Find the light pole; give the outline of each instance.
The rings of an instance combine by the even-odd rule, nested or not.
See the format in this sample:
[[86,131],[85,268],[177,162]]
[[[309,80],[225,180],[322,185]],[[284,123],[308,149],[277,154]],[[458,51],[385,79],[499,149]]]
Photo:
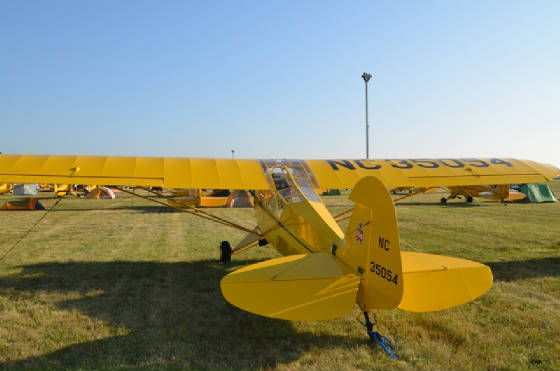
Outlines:
[[366,117],[365,115],[366,127],[366,159],[369,159],[369,132],[368,111],[368,83],[372,76],[371,74],[365,72],[361,75],[365,83],[365,111]]

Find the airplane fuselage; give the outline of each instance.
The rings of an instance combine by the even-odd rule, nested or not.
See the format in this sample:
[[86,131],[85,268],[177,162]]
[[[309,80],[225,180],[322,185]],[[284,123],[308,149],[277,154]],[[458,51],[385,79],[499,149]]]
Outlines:
[[263,168],[275,190],[255,191],[255,209],[258,225],[266,240],[270,243],[283,255],[303,254],[330,250],[333,244],[341,245],[345,235],[315,191],[312,175],[305,168],[304,164],[296,161],[268,162],[263,162]]

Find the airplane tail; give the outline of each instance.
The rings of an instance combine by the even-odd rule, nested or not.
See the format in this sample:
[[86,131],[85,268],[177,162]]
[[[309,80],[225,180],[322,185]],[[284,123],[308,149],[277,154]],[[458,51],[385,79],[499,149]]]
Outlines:
[[351,267],[357,270],[361,277],[357,300],[362,310],[375,309],[391,309],[397,307],[401,300],[403,293],[403,276],[397,219],[394,205],[390,195],[381,181],[374,177],[366,177],[359,181],[348,198],[356,203],[346,233],[346,245],[336,256]]
[[228,302],[240,308],[249,312],[273,318],[301,321],[306,320],[322,320],[336,318],[344,315],[352,309],[356,301],[356,295],[359,283],[359,277],[346,267],[337,263],[328,253],[311,253],[313,254],[293,255],[269,260],[244,267],[225,276],[220,283],[222,293]]
[[492,283],[492,274],[488,266],[469,260],[416,252],[401,252],[396,211],[390,195],[381,181],[374,177],[367,177],[357,182],[349,198],[356,203],[346,234],[346,247],[336,256],[360,273],[361,277],[357,300],[362,310],[397,308],[414,312],[426,312],[447,309],[473,300],[488,290]]
[[317,252],[309,254],[287,256],[250,265],[226,275],[220,283],[222,294],[230,303],[246,311],[268,317],[291,320],[321,320],[339,317],[348,313],[357,301],[362,310],[399,308],[407,311],[422,312],[446,309],[473,300],[490,288],[492,281],[490,269],[485,265],[467,260],[435,255],[410,252],[401,252],[396,212],[392,199],[382,182],[374,177],[365,177],[356,184],[350,196],[355,205],[344,241],[335,242],[329,252]]
[[275,318],[294,320],[316,320],[340,317],[349,312],[357,301],[363,309],[393,309],[400,303],[403,289],[402,269],[397,222],[392,199],[382,183],[376,177],[367,177],[358,182],[349,198],[356,203],[351,219],[345,243],[340,246],[334,244],[329,252],[319,252],[306,255],[294,255],[254,264],[233,272],[224,277],[221,282],[221,290],[227,301],[240,308],[253,313]]

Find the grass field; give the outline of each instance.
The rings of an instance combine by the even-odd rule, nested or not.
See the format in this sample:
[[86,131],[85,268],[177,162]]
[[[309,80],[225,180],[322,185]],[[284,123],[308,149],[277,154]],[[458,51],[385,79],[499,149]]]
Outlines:
[[[241,266],[278,255],[271,247],[256,248],[235,256],[229,266],[218,262],[218,245],[221,240],[239,241],[243,233],[123,195],[116,200],[63,199],[0,263],[0,370],[43,369],[101,370],[134,369],[245,369],[288,370],[423,369],[427,370],[468,369],[560,369],[560,203],[502,205],[477,199],[473,204],[451,201],[445,206],[439,205],[440,194],[425,194],[397,206],[403,249],[445,254],[484,262],[492,268],[495,282],[490,291],[474,302],[447,311],[425,314],[415,314],[396,310],[378,312],[378,331],[397,340],[395,351],[400,358],[392,360],[379,347],[371,345],[363,326],[356,321],[357,309],[342,319],[318,322],[290,322],[259,317],[231,307],[221,296],[218,282],[226,273]],[[1,211],[0,216],[0,257],[11,248],[43,215],[44,211]],[[213,209],[211,213],[235,220],[249,227],[254,226],[253,209]],[[335,214],[350,206],[344,195],[324,198],[330,210]],[[560,182],[552,182],[551,187],[560,197]],[[10,197],[0,195],[0,204]]]

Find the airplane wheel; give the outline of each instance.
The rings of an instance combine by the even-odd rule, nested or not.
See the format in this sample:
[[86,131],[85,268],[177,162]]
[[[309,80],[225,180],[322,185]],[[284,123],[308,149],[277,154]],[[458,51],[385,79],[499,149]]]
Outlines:
[[472,203],[473,201],[473,197],[471,196],[467,196],[466,201],[468,203]]
[[440,201],[442,205],[443,204],[446,204],[447,200],[446,198],[442,197]]
[[220,245],[220,259],[222,262],[227,263],[231,262],[232,249],[230,243],[227,241],[222,241]]

